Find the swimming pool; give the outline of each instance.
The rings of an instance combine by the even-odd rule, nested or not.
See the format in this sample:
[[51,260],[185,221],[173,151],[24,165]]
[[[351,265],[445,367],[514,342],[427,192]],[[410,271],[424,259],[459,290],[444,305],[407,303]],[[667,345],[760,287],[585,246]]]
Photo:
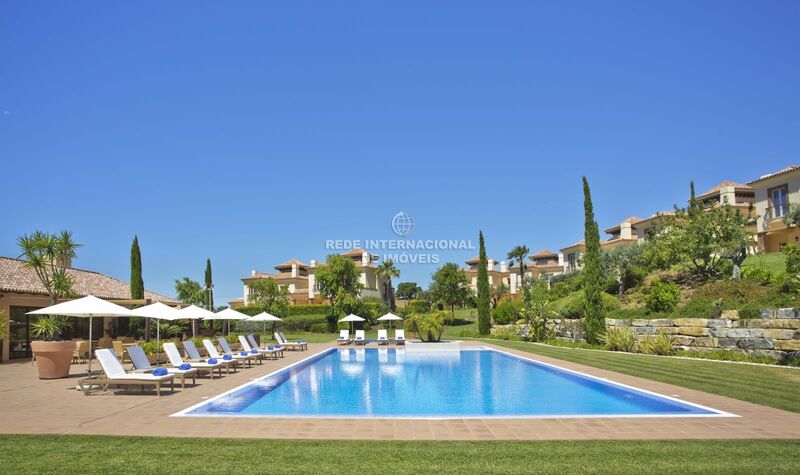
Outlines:
[[619,417],[732,416],[723,412],[491,349],[485,348],[463,348],[459,351],[413,352],[398,348],[337,349],[333,348],[178,413],[177,416],[337,417],[410,418],[562,417]]

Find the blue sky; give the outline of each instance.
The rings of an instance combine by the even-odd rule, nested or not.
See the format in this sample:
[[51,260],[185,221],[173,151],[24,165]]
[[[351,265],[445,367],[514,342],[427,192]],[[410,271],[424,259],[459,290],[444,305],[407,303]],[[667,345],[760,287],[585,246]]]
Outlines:
[[[71,229],[83,247],[75,264],[128,280],[130,240],[138,233],[143,253],[145,286],[172,295],[172,281],[185,275],[201,281],[206,257],[213,259],[218,303],[241,295],[241,277],[291,258],[324,259],[326,239],[391,239],[390,217],[402,209],[416,220],[416,239],[474,239],[483,228],[490,255],[500,258],[515,244],[555,250],[582,238],[581,174],[589,176],[601,229],[631,215],[646,216],[685,200],[690,179],[702,191],[723,180],[746,181],[800,160],[800,27],[797,1],[419,2],[238,2],[232,7],[213,2],[158,2],[127,4],[5,1],[0,7],[0,148],[5,192],[0,255],[17,256],[16,236],[34,230]],[[427,282],[435,266],[405,265],[400,280]],[[443,252],[441,260],[461,262],[475,251]]]

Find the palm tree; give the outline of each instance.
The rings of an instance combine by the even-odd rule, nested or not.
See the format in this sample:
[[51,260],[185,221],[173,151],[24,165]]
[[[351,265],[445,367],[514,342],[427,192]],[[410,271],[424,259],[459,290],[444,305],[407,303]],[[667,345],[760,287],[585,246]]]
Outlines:
[[394,291],[392,285],[392,278],[400,277],[400,272],[394,264],[393,260],[389,259],[377,266],[377,272],[378,276],[385,278],[384,287],[384,297],[388,306],[389,306],[391,310],[395,310]]
[[58,297],[68,297],[73,294],[72,290],[73,278],[66,270],[71,266],[71,260],[77,256],[77,250],[81,245],[73,241],[71,232],[63,231],[59,234],[51,234],[36,230],[32,234],[19,236],[17,240],[21,253],[20,257],[25,261],[25,266],[33,270],[41,282],[49,296],[51,304],[56,305]]
[[522,285],[524,279],[525,267],[525,261],[530,251],[528,247],[523,245],[518,245],[508,252],[507,257],[510,261],[509,263],[509,267],[513,267],[515,260],[519,265],[519,277],[520,277],[518,285]]

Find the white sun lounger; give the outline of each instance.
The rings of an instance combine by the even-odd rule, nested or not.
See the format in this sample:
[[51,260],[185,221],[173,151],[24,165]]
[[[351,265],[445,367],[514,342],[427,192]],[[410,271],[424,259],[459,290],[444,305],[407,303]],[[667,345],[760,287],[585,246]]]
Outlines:
[[276,340],[281,346],[291,350],[301,350],[307,349],[307,343],[303,342],[288,342],[285,338],[281,333],[276,332],[274,335]]
[[405,343],[404,330],[402,329],[396,329],[395,332],[395,344],[398,345],[404,345]]
[[[223,337],[219,337],[218,342],[223,351],[224,354],[229,354],[235,357],[234,355],[245,356],[240,353],[234,353],[231,348],[227,340]],[[256,361],[259,365],[264,357],[260,354],[252,354],[249,352],[245,351],[247,354],[247,358],[250,358],[251,361]]]
[[379,345],[388,345],[389,342],[387,334],[387,330],[383,329],[379,329],[381,330],[378,330],[377,343]]
[[264,357],[269,356],[270,358],[277,359],[277,355],[273,353],[266,350],[261,350],[257,348],[252,347],[247,338],[243,335],[239,335],[238,337],[240,345],[243,350],[251,354],[256,354],[263,358]]
[[160,396],[162,383],[170,383],[171,390],[174,391],[174,375],[169,374],[161,376],[157,376],[146,373],[127,373],[122,364],[117,358],[112,349],[98,349],[95,354],[102,367],[104,374],[98,377],[94,377],[84,378],[78,381],[78,387],[83,391],[85,395],[88,395],[94,386],[98,386],[105,391],[110,385],[123,386],[139,386],[143,389],[145,385],[154,385],[157,395]]
[[[189,340],[185,340],[183,343],[184,349],[189,357],[190,362],[202,362],[207,361],[200,354],[193,341]],[[215,358],[209,355],[209,359],[212,358],[216,359],[226,370],[226,374],[230,374],[230,369],[233,368],[236,373],[237,363],[234,359],[227,360]]]
[[[166,342],[163,346],[165,352],[171,365],[174,367],[179,367],[186,362],[184,362],[176,345],[172,342]],[[206,372],[210,374],[212,380],[214,377],[214,370],[218,370],[218,376],[222,375],[221,371],[223,366],[220,362],[213,363],[205,362],[187,362],[192,368],[196,368],[201,373]]]
[[[142,347],[138,346],[131,346],[126,348],[126,350],[134,368],[133,372],[138,373],[150,373],[155,369],[150,363]],[[180,377],[181,387],[185,389],[185,381],[187,376],[192,377],[192,384],[196,384],[196,378],[198,370],[193,368],[186,370],[182,370],[178,368],[165,368],[169,374],[170,374]]]
[[226,361],[240,361],[244,362],[247,367],[251,367],[254,359],[251,355],[243,356],[239,354],[229,354],[221,355],[210,339],[204,339],[203,344],[210,357],[214,358],[218,360],[225,360],[226,356],[230,356],[230,359]]
[[260,347],[259,346],[253,334],[247,334],[246,338],[251,348],[256,349],[264,354],[274,356],[275,359],[278,359],[279,357],[283,357],[284,349],[281,347],[268,346]]
[[355,340],[354,340],[356,345],[365,345],[366,343],[364,330],[356,330],[355,333]]
[[351,341],[350,337],[349,336],[349,330],[345,329],[344,330],[340,330],[340,335],[337,340],[338,345],[348,345]]

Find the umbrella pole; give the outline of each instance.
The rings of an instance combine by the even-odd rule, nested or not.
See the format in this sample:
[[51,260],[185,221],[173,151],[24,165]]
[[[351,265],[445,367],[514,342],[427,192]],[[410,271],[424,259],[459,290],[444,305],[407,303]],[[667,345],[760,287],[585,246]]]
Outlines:
[[160,365],[160,326],[158,320],[157,323],[157,346],[156,361],[156,365]]
[[91,376],[92,372],[91,373],[92,359],[93,354],[92,345],[92,316],[90,316],[89,319],[89,357],[88,368],[89,376]]

